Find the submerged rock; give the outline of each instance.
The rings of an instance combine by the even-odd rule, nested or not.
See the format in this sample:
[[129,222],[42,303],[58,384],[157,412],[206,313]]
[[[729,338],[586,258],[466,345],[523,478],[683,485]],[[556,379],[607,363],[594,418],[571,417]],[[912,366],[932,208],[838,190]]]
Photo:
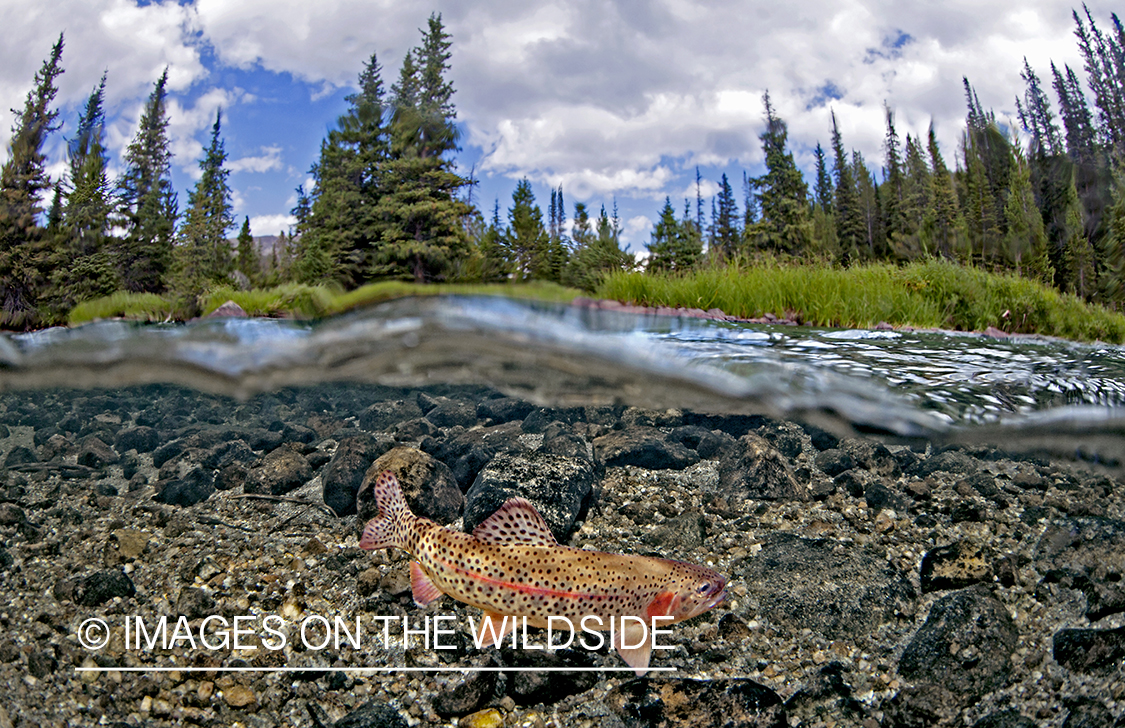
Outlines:
[[738,726],[748,728],[786,728],[788,724],[787,714],[781,699],[774,691],[750,679],[723,679],[709,680],[643,678],[631,680],[612,689],[606,699],[607,704],[622,720],[627,728],[719,728],[725,726]]
[[244,489],[245,493],[283,495],[301,486],[312,477],[312,469],[299,447],[291,446],[276,449],[265,457],[260,465],[250,470],[245,478]]
[[739,441],[739,446],[725,454],[720,463],[720,486],[722,494],[732,503],[748,499],[763,500],[795,500],[802,501],[811,499],[811,488],[797,482],[785,458],[762,437],[752,433],[743,436]]
[[372,489],[375,478],[385,470],[389,470],[396,475],[408,503],[413,513],[441,524],[451,523],[459,517],[465,505],[465,499],[447,466],[424,452],[410,447],[401,446],[392,449],[381,456],[368,468],[357,496],[358,517],[357,521],[360,528],[369,520],[378,514],[378,508],[373,499]]
[[617,431],[594,439],[593,444],[596,459],[604,466],[618,466],[631,465],[648,469],[682,469],[698,462],[700,455],[677,442],[669,440],[664,434],[655,428],[637,426]]
[[373,462],[391,448],[391,442],[378,440],[366,434],[341,439],[335,452],[321,473],[323,501],[340,516],[356,514],[356,498],[368,469]]

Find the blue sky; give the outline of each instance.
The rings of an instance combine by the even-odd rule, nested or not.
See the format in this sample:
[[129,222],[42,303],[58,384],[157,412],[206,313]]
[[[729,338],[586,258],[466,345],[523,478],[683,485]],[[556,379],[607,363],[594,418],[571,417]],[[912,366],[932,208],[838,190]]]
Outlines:
[[[1081,69],[1068,2],[1033,0],[1016,5],[992,0],[956,0],[944,3],[861,0],[808,0],[790,3],[720,0],[508,0],[414,3],[389,0],[205,0],[137,3],[130,0],[50,0],[40,5],[0,0],[0,19],[10,31],[0,52],[0,141],[6,149],[13,108],[21,108],[35,72],[61,30],[67,34],[59,99],[63,125],[52,146],[53,174],[64,172],[64,138],[72,133],[84,99],[107,69],[108,138],[117,171],[121,153],[133,135],[142,105],[161,69],[169,67],[175,183],[184,206],[216,111],[221,107],[237,217],[250,216],[255,235],[287,229],[296,186],[306,183],[321,140],[340,113],[366,58],[377,51],[388,87],[431,11],[440,12],[453,39],[452,77],[463,138],[459,170],[481,180],[473,198],[488,215],[497,196],[505,212],[517,180],[527,175],[545,212],[551,187],[563,185],[570,214],[576,201],[611,209],[615,198],[630,249],[642,250],[666,194],[679,211],[686,195],[694,196],[695,167],[700,166],[709,198],[721,173],[729,174],[739,199],[742,173],[761,174],[762,93],[767,87],[778,113],[789,123],[791,146],[811,181],[812,147],[829,142],[830,110],[836,111],[846,145],[860,150],[874,167],[882,157],[883,103],[895,109],[900,134],[924,134],[932,118],[951,168],[964,115],[961,77],[966,74],[1002,121],[1013,114],[1024,55],[1046,80],[1051,59]],[[1101,26],[1109,27],[1110,3],[1093,2],[1088,7]]]

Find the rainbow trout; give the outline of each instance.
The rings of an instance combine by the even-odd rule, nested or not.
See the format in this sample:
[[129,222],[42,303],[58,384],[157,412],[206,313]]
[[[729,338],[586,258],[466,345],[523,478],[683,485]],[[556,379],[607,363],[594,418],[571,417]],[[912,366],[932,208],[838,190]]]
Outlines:
[[412,594],[417,605],[424,606],[445,595],[484,611],[476,643],[484,642],[487,628],[495,646],[525,618],[525,624],[537,627],[560,626],[562,617],[587,632],[610,631],[615,649],[638,676],[647,673],[653,641],[646,639],[649,626],[661,626],[691,618],[720,604],[726,598],[726,578],[707,567],[665,559],[604,553],[559,545],[535,507],[521,497],[508,500],[470,534],[454,531],[411,513],[395,475],[385,470],[375,479],[373,496],[380,514],[366,524],[359,546],[365,549],[400,548],[415,558],[410,565]]

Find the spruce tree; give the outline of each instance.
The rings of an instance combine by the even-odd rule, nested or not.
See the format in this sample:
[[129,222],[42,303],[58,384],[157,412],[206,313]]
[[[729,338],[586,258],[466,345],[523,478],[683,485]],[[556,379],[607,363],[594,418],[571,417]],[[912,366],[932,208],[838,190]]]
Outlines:
[[261,274],[259,262],[254,240],[251,230],[248,216],[246,216],[237,238],[237,250],[236,267],[251,285],[257,283]]
[[1040,79],[1030,66],[1026,57],[1024,57],[1024,69],[1020,74],[1026,85],[1023,102],[1017,96],[1016,103],[1018,117],[1024,130],[1031,135],[1033,148],[1036,156],[1053,156],[1063,152],[1062,140],[1049,99],[1042,88]]
[[682,272],[690,269],[696,264],[701,254],[701,241],[694,233],[694,224],[686,214],[683,222],[677,220],[670,198],[666,197],[665,204],[661,211],[660,219],[655,223],[648,246],[650,253],[648,270]]
[[[725,258],[734,254],[741,238],[741,232],[738,226],[738,211],[732,189],[725,172],[721,177],[719,193],[716,200],[716,210],[713,222],[713,235],[712,244],[720,256]],[[666,200],[666,208],[671,212],[670,200]]]
[[808,217],[808,189],[800,171],[796,166],[792,154],[787,148],[787,125],[775,114],[767,92],[762,96],[766,114],[766,130],[759,136],[762,142],[767,172],[759,181],[761,206],[762,228],[761,244],[767,248],[791,254],[800,254],[810,244],[811,226]]
[[189,201],[175,251],[175,291],[192,308],[196,297],[212,284],[229,282],[229,277],[234,268],[234,256],[227,234],[234,223],[231,208],[231,193],[227,180],[230,172],[224,166],[227,156],[221,136],[221,111],[212,128],[211,140],[200,162],[201,177],[189,195]]
[[528,179],[524,177],[517,185],[513,193],[512,204],[508,211],[509,227],[505,243],[514,261],[514,276],[519,280],[534,279],[549,280],[553,278],[552,262],[550,256],[550,239],[544,228],[541,209],[537,206],[535,197]]
[[58,111],[50,108],[57,93],[56,79],[63,71],[60,63],[64,40],[61,34],[35,77],[33,89],[29,92],[22,112],[18,112],[9,143],[8,158],[0,170],[0,324],[9,327],[26,327],[38,323],[39,299],[50,262],[49,242],[37,220],[43,211],[41,195],[52,186],[46,171],[46,158],[43,148],[48,135],[57,129]]
[[904,178],[901,146],[894,123],[894,115],[889,105],[885,105],[886,135],[884,141],[885,161],[881,200],[886,237],[891,246],[897,246],[901,237],[907,233],[902,211]]
[[943,257],[951,257],[959,252],[961,237],[960,233],[963,226],[952,176],[944,161],[937,140],[932,121],[929,127],[927,148],[931,171],[931,183],[930,206],[927,212],[926,219],[930,238],[934,242],[935,253]]
[[1008,262],[1014,267],[1017,274],[1037,279],[1048,284],[1053,280],[1054,273],[1048,259],[1048,242],[1041,214],[1035,203],[1031,182],[1030,166],[1017,149],[1016,163],[1012,168],[1012,176],[1009,186],[1009,194],[1005,210],[1007,229],[1004,250]]
[[165,69],[147,100],[136,135],[125,152],[125,171],[118,184],[120,224],[124,229],[124,237],[117,241],[115,256],[123,286],[127,291],[160,293],[164,290],[172,262],[172,249],[178,210],[177,197],[171,181],[171,154],[167,132],[166,86],[169,72]]
[[850,166],[834,112],[832,112],[832,143],[834,158],[833,174],[835,182],[834,199],[834,212],[837,242],[843,262],[847,263],[857,259],[864,236],[864,224],[858,198],[853,170]]
[[825,152],[818,141],[814,152],[816,160],[816,173],[815,202],[827,213],[833,213],[833,203],[834,191],[832,179],[828,171]]
[[903,184],[903,194],[900,210],[901,214],[902,230],[896,242],[896,253],[901,257],[911,259],[932,254],[934,246],[926,231],[926,218],[931,206],[932,186],[931,173],[926,160],[926,154],[919,138],[907,135]]
[[[584,244],[576,248],[569,261],[565,284],[578,287],[590,292],[594,291],[608,272],[632,269],[635,263],[635,257],[619,248],[619,237],[620,231],[616,219],[616,214],[610,219],[603,205],[593,233],[589,234],[589,221],[583,209]],[[581,216],[576,208],[575,221],[577,227]]]
[[1106,227],[1107,231],[1102,241],[1105,270],[1101,279],[1103,300],[1119,311],[1125,306],[1125,177],[1119,169],[1114,181],[1112,203],[1107,213]]

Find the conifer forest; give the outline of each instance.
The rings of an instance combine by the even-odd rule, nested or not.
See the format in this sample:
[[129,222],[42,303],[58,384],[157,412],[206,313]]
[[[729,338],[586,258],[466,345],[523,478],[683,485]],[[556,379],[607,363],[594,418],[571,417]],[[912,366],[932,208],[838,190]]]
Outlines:
[[[155,82],[116,179],[109,176],[103,103],[107,78],[91,91],[66,146],[66,174],[50,177],[45,142],[61,128],[54,102],[64,54],[64,36],[51,48],[16,119],[0,178],[0,326],[22,330],[60,323],[77,303],[121,292],[166,295],[190,316],[205,292],[219,285],[261,288],[292,282],[351,289],[379,279],[470,282],[549,281],[593,292],[606,273],[640,266],[634,254],[622,250],[616,205],[569,204],[562,186],[538,202],[527,179],[518,182],[510,201],[475,204],[474,180],[454,163],[459,141],[451,71],[452,38],[434,13],[389,86],[375,53],[364,65],[345,109],[311,157],[314,186],[299,189],[293,229],[266,252],[257,247],[248,221],[233,218],[220,111],[199,164],[200,178],[182,200],[171,183],[167,70]],[[868,159],[848,146],[835,115],[815,149],[815,177],[806,180],[789,146],[787,124],[764,93],[765,127],[760,136],[766,172],[733,180],[722,174],[715,197],[663,201],[647,245],[646,275],[670,275],[761,258],[843,268],[869,262],[903,263],[936,257],[991,271],[1011,272],[1114,309],[1125,307],[1125,29],[1115,14],[1100,25],[1087,9],[1073,12],[1074,34],[1084,67],[1022,68],[1023,87],[1014,91],[1018,129],[999,122],[994,112],[983,107],[968,77],[962,80],[967,113],[957,149],[940,149],[932,125],[927,136],[899,135],[893,108],[886,106],[882,159]]]

